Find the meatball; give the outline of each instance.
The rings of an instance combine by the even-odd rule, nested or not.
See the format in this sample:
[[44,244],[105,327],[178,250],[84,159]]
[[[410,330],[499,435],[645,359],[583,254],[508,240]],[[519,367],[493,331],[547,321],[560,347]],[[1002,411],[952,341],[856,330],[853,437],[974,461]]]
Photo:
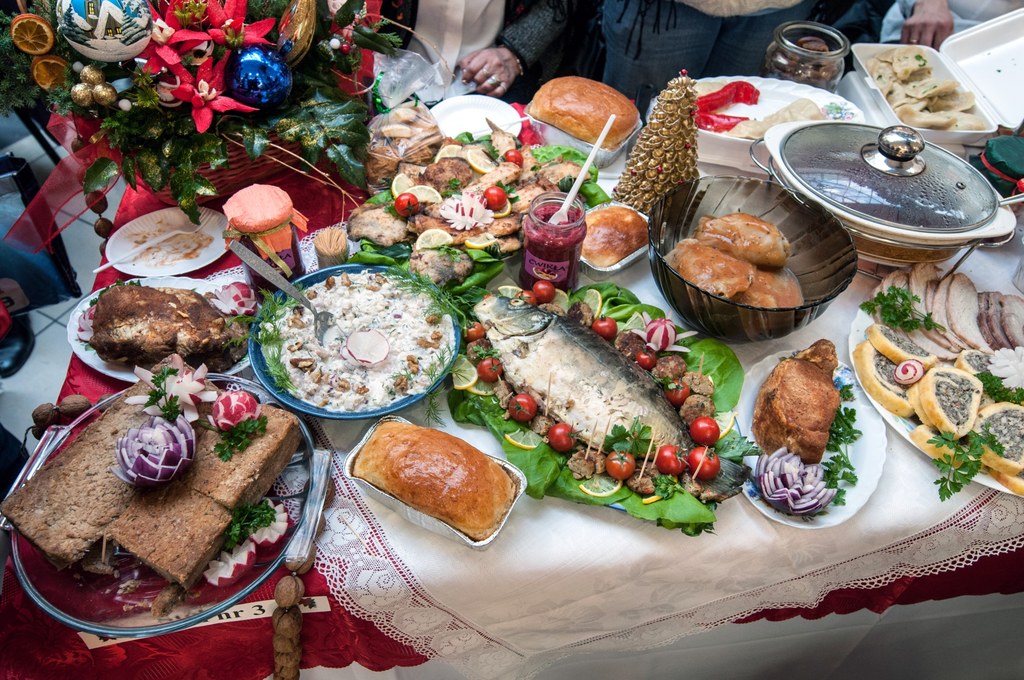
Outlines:
[[687,365],[683,356],[679,354],[671,354],[657,358],[657,364],[652,371],[653,376],[660,380],[680,381],[687,370]]
[[682,419],[688,426],[692,421],[701,416],[706,416],[713,417],[715,413],[715,408],[714,404],[710,398],[706,396],[698,394],[691,394],[685,401],[680,408],[679,413]]
[[629,331],[625,331],[618,334],[614,342],[614,347],[630,359],[635,359],[637,353],[646,350],[646,344],[643,338],[635,333]]
[[683,374],[681,378],[682,383],[687,385],[693,394],[707,396],[712,395],[714,390],[713,383],[710,377],[704,374],[690,371]]
[[466,353],[467,357],[474,365],[480,362],[486,356],[482,353],[493,348],[489,340],[485,337],[480,339],[469,342],[466,347]]
[[569,309],[567,315],[568,320],[569,320],[589,328],[593,324],[595,316],[593,311],[587,303],[579,301],[572,304]]

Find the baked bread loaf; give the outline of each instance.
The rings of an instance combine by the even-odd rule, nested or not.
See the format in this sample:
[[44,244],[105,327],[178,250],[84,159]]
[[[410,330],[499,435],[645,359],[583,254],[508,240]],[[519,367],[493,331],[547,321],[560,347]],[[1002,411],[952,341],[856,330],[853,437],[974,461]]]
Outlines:
[[830,429],[840,402],[839,392],[833,384],[832,373],[836,365],[835,345],[826,340],[819,340],[807,350],[791,358],[782,360],[772,371],[761,387],[755,402],[752,425],[752,432],[758,445],[765,451],[775,451],[783,446],[798,455],[805,464],[815,464],[821,461],[828,441]]
[[981,461],[991,469],[1013,476],[1024,472],[1024,406],[1005,402],[1001,402],[988,405],[980,409],[974,428],[978,432],[989,432],[999,441],[1003,448],[1002,456],[986,445]]
[[615,114],[616,118],[601,147],[608,150],[617,149],[633,132],[639,123],[639,112],[629,99],[613,88],[600,82],[576,76],[567,76],[549,80],[535,94],[527,110],[530,116],[537,120],[551,125],[585,142],[593,144],[599,136],[611,114]]
[[895,364],[899,364],[903,361],[914,359],[921,362],[925,369],[930,369],[938,363],[938,357],[928,352],[912,341],[902,332],[877,323],[867,327],[866,336],[874,348]]
[[388,421],[380,424],[358,453],[352,469],[354,475],[420,511],[444,522],[476,541],[486,539],[498,529],[516,497],[515,481],[493,460],[461,439],[437,430],[394,421]]
[[648,243],[648,224],[641,214],[633,209],[625,206],[609,206],[588,212],[586,217],[587,231],[582,247],[581,256],[589,265],[596,267],[610,267]]
[[973,429],[978,414],[983,387],[981,383],[974,375],[956,368],[941,366],[929,370],[922,379],[908,388],[908,395],[921,421],[934,427],[940,431],[953,433],[956,438],[961,438]]
[[894,381],[895,364],[875,349],[869,341],[865,340],[855,347],[852,354],[855,369],[862,386],[869,395],[891,413],[905,418],[914,415],[915,410],[908,399],[906,388]]

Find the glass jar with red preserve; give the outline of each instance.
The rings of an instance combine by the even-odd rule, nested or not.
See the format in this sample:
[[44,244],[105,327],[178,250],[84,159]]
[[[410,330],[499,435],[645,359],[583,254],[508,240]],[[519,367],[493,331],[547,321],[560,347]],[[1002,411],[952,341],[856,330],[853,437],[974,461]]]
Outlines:
[[570,290],[577,285],[582,245],[586,234],[585,207],[578,195],[569,207],[567,220],[555,224],[550,220],[560,208],[567,194],[560,192],[547,192],[539,195],[532,200],[527,214],[522,221],[524,238],[523,263],[519,278],[520,287],[530,289],[537,280],[548,280],[561,290]]

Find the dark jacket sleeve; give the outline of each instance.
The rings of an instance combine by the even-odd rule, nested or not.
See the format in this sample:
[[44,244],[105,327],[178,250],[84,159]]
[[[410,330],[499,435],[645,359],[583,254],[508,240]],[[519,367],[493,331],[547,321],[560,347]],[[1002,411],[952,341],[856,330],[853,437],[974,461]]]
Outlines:
[[554,43],[558,42],[568,22],[571,0],[541,0],[535,3],[527,11],[507,25],[499,35],[497,42],[511,50],[520,60],[524,69],[529,69],[543,59],[548,59],[552,56],[549,50]]

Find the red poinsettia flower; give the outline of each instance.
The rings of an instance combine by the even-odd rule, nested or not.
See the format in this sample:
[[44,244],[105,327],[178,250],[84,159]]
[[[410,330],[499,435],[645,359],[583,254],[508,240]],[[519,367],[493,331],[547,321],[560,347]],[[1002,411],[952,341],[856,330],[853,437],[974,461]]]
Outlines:
[[230,111],[251,112],[257,110],[223,95],[224,87],[224,73],[227,63],[227,56],[215,64],[213,59],[207,59],[199,66],[195,76],[180,63],[169,65],[170,70],[180,79],[181,85],[170,93],[176,98],[192,105],[192,116],[199,134],[206,132],[212,124],[214,112],[225,112]]
[[245,46],[270,43],[264,36],[273,29],[276,22],[275,18],[268,18],[248,25],[244,24],[247,10],[247,0],[227,0],[223,6],[218,0],[208,0],[207,9],[207,16],[211,25],[207,32],[215,43],[235,49]]
[[194,0],[173,0],[166,5],[162,18],[154,9],[154,26],[150,43],[139,56],[147,60],[144,69],[151,73],[157,73],[173,64],[180,63],[183,55],[194,50],[204,42],[211,40],[210,35],[204,31],[191,29],[190,26],[199,26],[206,18],[206,4]]

